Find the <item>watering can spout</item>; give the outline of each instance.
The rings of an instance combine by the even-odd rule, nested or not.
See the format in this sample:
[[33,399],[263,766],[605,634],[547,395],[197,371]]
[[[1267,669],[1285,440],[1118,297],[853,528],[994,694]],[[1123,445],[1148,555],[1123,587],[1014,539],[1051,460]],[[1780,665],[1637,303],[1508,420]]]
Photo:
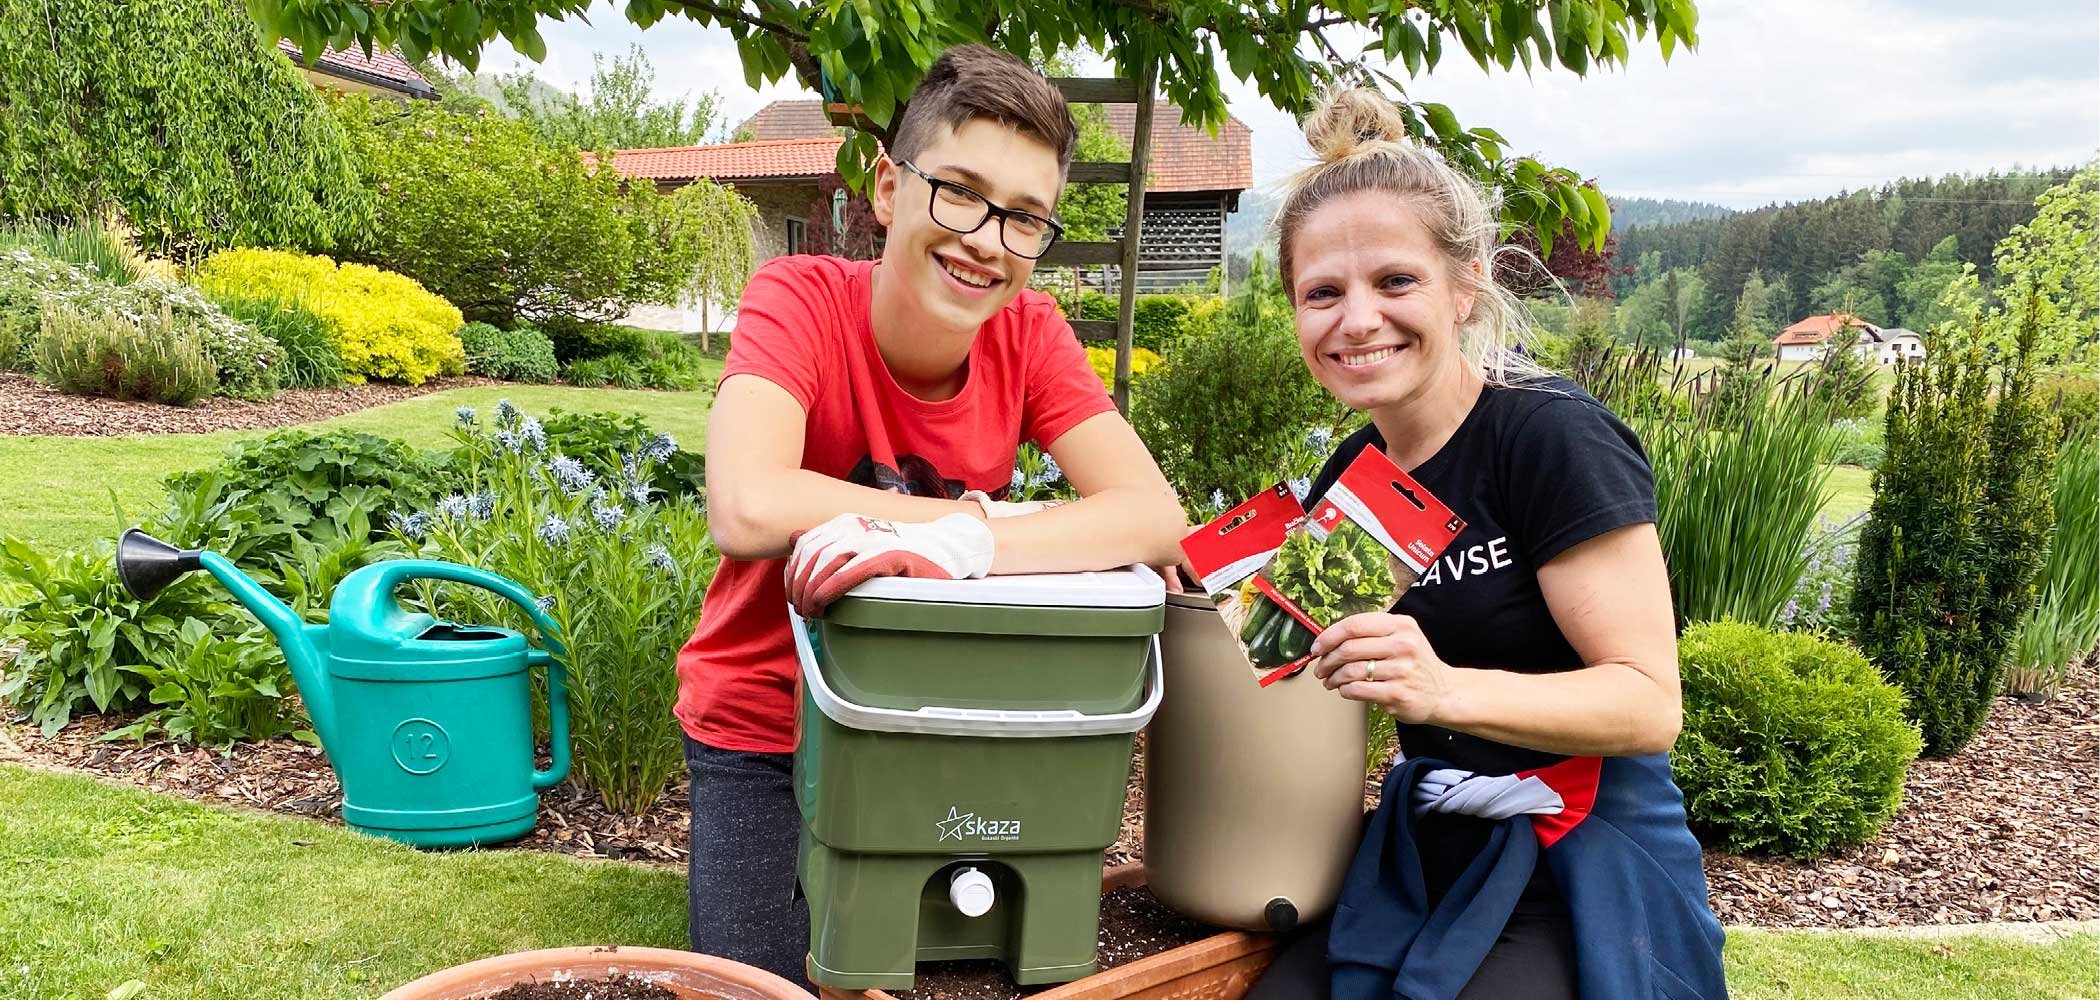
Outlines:
[[121,583],[137,600],[150,600],[185,573],[201,568],[208,571],[277,638],[316,730],[325,743],[333,721],[331,684],[309,629],[296,612],[219,554],[199,549],[182,550],[135,527],[121,534],[116,551],[116,566]]

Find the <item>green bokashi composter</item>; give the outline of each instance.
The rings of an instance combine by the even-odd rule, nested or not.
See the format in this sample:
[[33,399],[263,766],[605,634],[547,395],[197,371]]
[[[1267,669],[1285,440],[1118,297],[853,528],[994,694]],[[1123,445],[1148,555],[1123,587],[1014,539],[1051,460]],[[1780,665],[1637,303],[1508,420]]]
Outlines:
[[917,961],[998,958],[1021,985],[1070,981],[1095,972],[1102,853],[1119,835],[1134,734],[1148,723],[1162,698],[1157,635],[1163,621],[1164,587],[1152,571],[1138,567],[1113,572],[1000,577],[972,581],[876,580],[859,587],[817,620],[792,619],[801,665],[801,699],[795,769],[802,824],[798,874],[811,911],[810,978],[838,989],[909,989]]

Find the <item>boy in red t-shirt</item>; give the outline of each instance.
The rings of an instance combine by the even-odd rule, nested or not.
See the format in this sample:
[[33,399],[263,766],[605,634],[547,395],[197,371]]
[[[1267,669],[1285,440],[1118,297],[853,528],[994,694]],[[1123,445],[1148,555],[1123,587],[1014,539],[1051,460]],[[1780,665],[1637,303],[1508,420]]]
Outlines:
[[[812,615],[856,584],[878,574],[952,578],[1177,564],[1185,517],[1148,451],[1110,402],[1069,326],[1047,295],[1024,288],[1036,261],[1061,234],[1053,214],[1077,136],[1060,92],[1013,55],[972,44],[944,52],[921,82],[874,177],[870,200],[888,239],[880,262],[804,256],[770,260],[750,281],[741,300],[730,354],[712,412],[706,452],[712,533],[724,557],[706,598],[702,620],[678,656],[679,702],[691,783],[690,935],[692,947],[803,981],[809,917],[793,891],[799,817],[791,781],[796,664],[786,607]],[[1005,502],[1018,445],[1028,439],[1046,448],[1083,499],[1061,506]]]

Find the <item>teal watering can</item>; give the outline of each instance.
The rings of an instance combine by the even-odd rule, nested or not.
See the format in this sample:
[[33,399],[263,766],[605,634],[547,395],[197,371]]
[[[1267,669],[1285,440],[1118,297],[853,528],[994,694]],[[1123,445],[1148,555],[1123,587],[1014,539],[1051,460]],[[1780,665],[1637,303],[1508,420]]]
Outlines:
[[[353,829],[429,849],[500,843],[527,834],[536,822],[539,792],[563,780],[569,769],[569,720],[562,646],[556,622],[537,607],[531,593],[511,580],[467,566],[434,560],[386,561],[362,567],[346,577],[332,594],[328,624],[309,624],[219,553],[181,550],[134,527],[121,535],[115,557],[125,589],[140,600],[150,599],[185,572],[205,568],[270,629],[280,643],[323,748],[343,787],[343,820]],[[400,585],[418,579],[453,581],[483,587],[517,604],[539,625],[549,650],[528,648],[525,635],[505,628],[447,622],[404,609],[394,597]],[[552,742],[550,768],[535,771],[529,670],[546,667]]]

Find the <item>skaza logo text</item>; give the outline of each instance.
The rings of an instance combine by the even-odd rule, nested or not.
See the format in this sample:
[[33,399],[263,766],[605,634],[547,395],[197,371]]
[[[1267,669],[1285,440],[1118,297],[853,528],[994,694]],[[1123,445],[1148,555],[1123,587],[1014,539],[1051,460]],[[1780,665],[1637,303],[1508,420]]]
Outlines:
[[946,818],[936,821],[940,841],[971,839],[981,841],[1017,841],[1021,834],[1021,820],[996,820],[979,818],[973,813],[962,813],[958,807],[952,806]]

